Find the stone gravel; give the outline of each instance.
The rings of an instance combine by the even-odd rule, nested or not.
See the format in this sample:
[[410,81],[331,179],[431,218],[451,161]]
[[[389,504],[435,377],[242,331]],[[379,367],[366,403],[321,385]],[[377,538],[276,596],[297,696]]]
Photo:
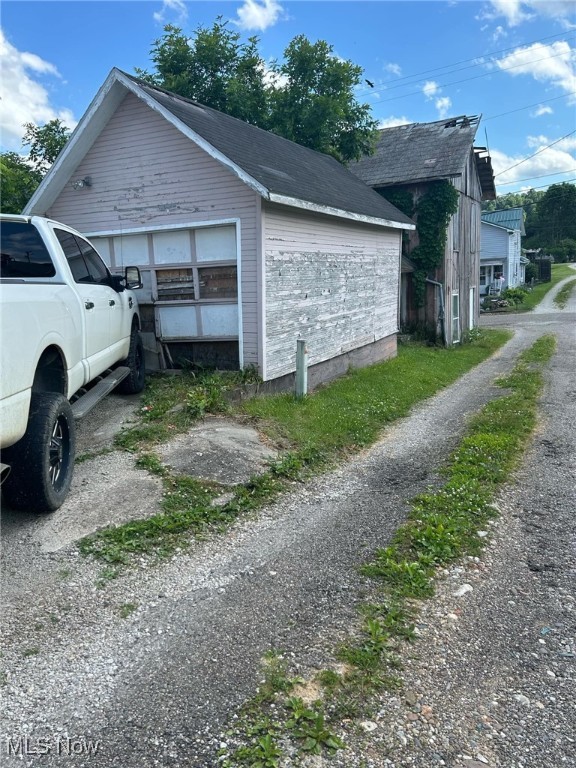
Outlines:
[[[513,318],[517,334],[500,352],[384,432],[378,444],[336,471],[299,486],[253,518],[242,521],[224,536],[192,544],[161,564],[144,557],[138,567],[114,580],[101,565],[78,556],[73,544],[56,552],[43,552],[38,542],[10,540],[3,554],[3,606],[2,765],[139,766],[217,766],[216,750],[224,742],[227,725],[261,679],[260,659],[269,648],[281,648],[294,671],[306,674],[329,663],[333,649],[355,623],[357,607],[372,589],[356,569],[379,546],[385,545],[406,515],[408,499],[438,481],[438,469],[462,434],[468,416],[501,391],[492,386],[494,378],[512,367],[517,353],[543,333],[556,332],[560,347],[549,369],[540,426],[524,464],[497,501],[503,516],[487,531],[488,548],[481,560],[467,560],[442,574],[435,598],[423,604],[418,620],[418,643],[405,649],[402,693],[382,696],[370,720],[345,726],[348,748],[329,761],[318,756],[304,762],[309,766],[367,767],[444,765],[454,768],[559,768],[576,764],[574,667],[576,543],[575,524],[576,315],[570,305],[565,312]],[[511,323],[511,315],[483,320],[493,324]]]

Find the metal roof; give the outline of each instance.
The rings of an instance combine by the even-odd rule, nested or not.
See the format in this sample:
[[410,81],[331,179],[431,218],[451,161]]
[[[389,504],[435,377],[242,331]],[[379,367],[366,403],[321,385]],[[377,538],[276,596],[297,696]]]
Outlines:
[[489,212],[482,212],[481,217],[483,221],[513,230],[519,230],[522,236],[526,235],[525,234],[523,211],[522,207],[508,209]]

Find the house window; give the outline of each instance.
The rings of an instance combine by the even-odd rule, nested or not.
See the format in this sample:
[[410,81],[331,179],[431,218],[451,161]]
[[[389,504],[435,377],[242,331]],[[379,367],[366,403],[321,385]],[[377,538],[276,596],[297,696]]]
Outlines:
[[491,281],[488,277],[488,270],[489,268],[485,266],[481,266],[480,269],[480,285],[481,287],[485,287]]
[[459,308],[460,310],[459,301],[459,294],[452,294],[452,343],[456,343],[460,341],[460,335]]

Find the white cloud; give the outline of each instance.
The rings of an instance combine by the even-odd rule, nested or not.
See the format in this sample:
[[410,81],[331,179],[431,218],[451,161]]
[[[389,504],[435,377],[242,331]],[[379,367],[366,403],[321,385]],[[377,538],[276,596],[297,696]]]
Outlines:
[[441,119],[447,116],[448,112],[452,105],[452,100],[448,97],[440,97],[435,100],[435,105]]
[[441,96],[442,88],[434,81],[427,81],[422,88],[422,92],[426,96],[427,100],[434,100],[435,106],[438,112],[439,119],[442,119],[446,117],[450,108],[451,108],[452,104],[450,97],[446,96]]
[[57,118],[63,121],[69,129],[75,128],[76,122],[70,109],[57,109],[50,104],[48,91],[34,76],[47,75],[60,78],[58,71],[54,65],[29,52],[20,52],[8,41],[0,29],[0,67],[4,82],[10,83],[10,88],[6,88],[0,101],[0,130],[2,137],[2,150],[17,151],[21,149],[24,132],[23,124],[29,122],[40,125]]
[[549,114],[553,114],[553,110],[550,106],[539,105],[536,109],[531,115],[533,117],[537,117]]
[[[526,143],[530,149],[523,155],[517,155],[511,156],[496,149],[491,149],[491,157],[497,185],[514,182],[520,179],[531,178],[548,174],[573,173],[576,163],[576,138],[572,137],[563,140],[551,147],[545,148],[555,140],[544,136],[529,136]],[[541,150],[543,151],[518,165],[527,155],[532,155]]]
[[395,117],[394,116],[380,120],[378,124],[378,128],[380,129],[399,126],[409,124],[413,122],[404,116],[400,117]]
[[506,37],[507,33],[505,29],[500,25],[498,26],[497,26],[493,34],[492,33],[492,38],[493,42],[497,42],[501,37]]
[[396,76],[400,76],[402,72],[400,65],[392,62],[385,65],[384,70]]
[[492,20],[503,16],[510,27],[516,26],[532,18],[533,14],[529,13],[526,7],[530,5],[522,0],[489,0],[489,7],[485,8],[482,13],[481,18]]
[[440,93],[440,88],[438,84],[434,81],[426,81],[422,88],[422,91],[427,98],[433,98],[436,94]]
[[495,61],[496,66],[502,70],[507,70],[511,76],[530,75],[537,81],[558,87],[572,95],[576,90],[576,50],[571,48],[567,41],[557,41],[550,44],[535,43],[529,46],[519,48],[501,59]]
[[277,0],[244,0],[244,4],[238,9],[237,14],[239,20],[235,22],[239,27],[245,30],[254,30],[263,31],[277,22],[283,13],[283,8]]
[[515,27],[540,15],[549,17],[561,22],[565,26],[573,28],[574,24],[569,20],[574,18],[574,0],[488,0],[488,5],[484,6],[478,18],[482,20],[494,20],[503,17],[509,27]]
[[184,0],[163,0],[161,11],[153,13],[154,20],[159,23],[164,24],[167,20],[168,15],[173,11],[176,15],[176,21],[179,23],[186,21],[188,17],[188,12]]

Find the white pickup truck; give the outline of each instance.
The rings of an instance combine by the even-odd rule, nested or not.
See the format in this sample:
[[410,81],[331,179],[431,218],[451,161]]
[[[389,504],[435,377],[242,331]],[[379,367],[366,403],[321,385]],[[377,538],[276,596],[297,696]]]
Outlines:
[[71,484],[75,457],[75,420],[84,415],[112,389],[127,393],[139,393],[144,387],[145,368],[138,305],[131,289],[142,287],[138,267],[127,267],[123,276],[112,275],[92,245],[80,234],[66,225],[41,217],[1,215],[0,314],[0,477],[3,499],[11,508],[43,512],[55,511],[63,502]]

